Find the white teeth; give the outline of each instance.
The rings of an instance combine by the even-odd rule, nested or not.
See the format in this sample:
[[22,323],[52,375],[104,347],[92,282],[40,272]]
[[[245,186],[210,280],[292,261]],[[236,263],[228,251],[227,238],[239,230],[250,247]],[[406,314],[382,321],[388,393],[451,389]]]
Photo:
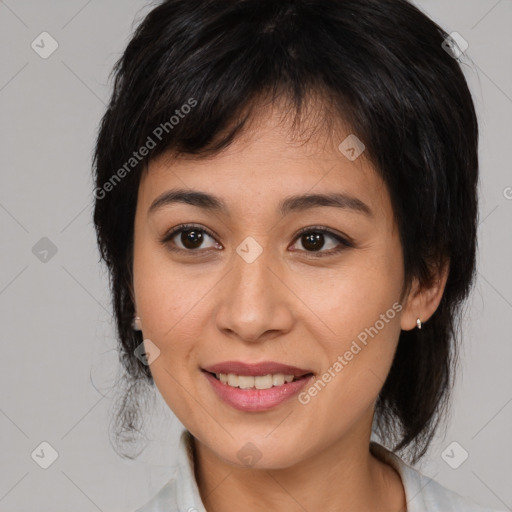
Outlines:
[[285,376],[282,374],[276,374],[272,376],[274,386],[279,386],[284,384],[285,382]]
[[251,376],[238,376],[238,387],[241,389],[248,389],[255,386],[255,378]]
[[227,377],[227,381],[228,385],[235,387],[239,386],[238,385],[238,376],[233,374],[228,374]]
[[256,389],[268,389],[272,387],[273,385],[273,376],[271,375],[268,375],[264,376],[260,376],[254,377],[254,384]]
[[260,389],[269,389],[274,386],[279,386],[293,381],[295,377],[292,375],[285,375],[281,373],[274,374],[270,374],[263,376],[241,376],[233,374],[229,374],[217,373],[216,376],[221,382],[232,387],[237,387],[241,389],[249,389],[253,388]]

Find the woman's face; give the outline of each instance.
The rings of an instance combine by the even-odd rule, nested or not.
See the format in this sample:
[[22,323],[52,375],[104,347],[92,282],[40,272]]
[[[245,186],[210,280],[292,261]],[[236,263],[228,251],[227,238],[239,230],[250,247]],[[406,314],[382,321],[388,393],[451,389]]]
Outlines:
[[[403,282],[402,250],[387,190],[375,171],[364,161],[364,153],[355,160],[350,149],[345,154],[337,147],[350,133],[342,133],[333,141],[318,135],[301,144],[293,141],[286,123],[279,124],[275,113],[262,119],[251,136],[238,139],[224,153],[208,159],[171,159],[162,157],[152,161],[140,184],[135,222],[134,263],[134,289],[136,306],[151,361],[150,369],[161,395],[185,427],[216,455],[235,464],[246,464],[250,458],[254,467],[285,468],[337,442],[370,434],[374,403],[390,369],[403,321],[399,300]],[[294,374],[290,369],[259,367],[255,373],[243,368],[228,368],[223,371],[241,376],[260,375],[261,379],[238,379],[239,385],[267,387],[272,383],[271,389],[239,389],[217,380],[204,369],[230,361],[251,365],[266,362],[292,366],[311,376],[282,385],[284,375]],[[173,200],[168,194],[179,190],[185,194],[200,193],[216,199]],[[310,196],[339,196],[336,201],[306,199]],[[170,236],[182,223],[194,225]],[[224,208],[213,208],[214,203],[221,203]]]

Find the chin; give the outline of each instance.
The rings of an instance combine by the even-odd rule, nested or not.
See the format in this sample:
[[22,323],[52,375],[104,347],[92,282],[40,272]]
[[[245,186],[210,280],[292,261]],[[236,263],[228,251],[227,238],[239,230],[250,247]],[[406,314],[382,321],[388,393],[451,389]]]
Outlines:
[[286,445],[280,440],[265,438],[266,434],[251,437],[246,435],[239,438],[230,439],[229,445],[225,443],[216,445],[209,445],[209,447],[218,457],[239,468],[246,468],[266,470],[273,470],[286,468],[294,465],[300,462],[304,457],[303,443],[296,443],[289,439]]

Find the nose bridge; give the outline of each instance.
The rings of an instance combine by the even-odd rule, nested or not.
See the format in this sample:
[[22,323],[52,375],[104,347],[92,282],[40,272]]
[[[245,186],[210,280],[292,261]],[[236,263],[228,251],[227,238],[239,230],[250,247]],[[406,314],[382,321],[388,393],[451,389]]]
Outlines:
[[272,282],[275,278],[269,268],[272,265],[271,260],[271,251],[251,237],[247,237],[236,249],[236,254],[233,258],[233,267],[232,274],[233,284],[232,293],[233,297],[237,299],[237,303],[244,307],[252,305],[260,307],[258,303],[264,299],[270,299],[267,295],[272,296],[273,283]]
[[282,299],[282,295],[277,288],[281,286],[278,278],[274,275],[277,265],[273,263],[272,251],[266,248],[255,240],[248,237],[237,248],[233,256],[233,266],[227,277],[226,292],[222,294],[222,302],[217,317],[218,329],[233,331],[242,339],[256,341],[266,330],[278,330],[287,328],[285,319],[289,320],[290,314],[283,314],[286,307]]

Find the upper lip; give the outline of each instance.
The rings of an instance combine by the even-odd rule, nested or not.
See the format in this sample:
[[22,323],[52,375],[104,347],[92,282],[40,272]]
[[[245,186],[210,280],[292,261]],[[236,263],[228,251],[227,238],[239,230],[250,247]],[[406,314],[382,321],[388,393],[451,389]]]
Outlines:
[[226,361],[203,368],[205,371],[216,374],[232,374],[246,376],[264,376],[270,374],[275,374],[280,373],[297,377],[312,373],[312,371],[303,369],[293,366],[270,361],[262,362],[253,364],[236,361]]

